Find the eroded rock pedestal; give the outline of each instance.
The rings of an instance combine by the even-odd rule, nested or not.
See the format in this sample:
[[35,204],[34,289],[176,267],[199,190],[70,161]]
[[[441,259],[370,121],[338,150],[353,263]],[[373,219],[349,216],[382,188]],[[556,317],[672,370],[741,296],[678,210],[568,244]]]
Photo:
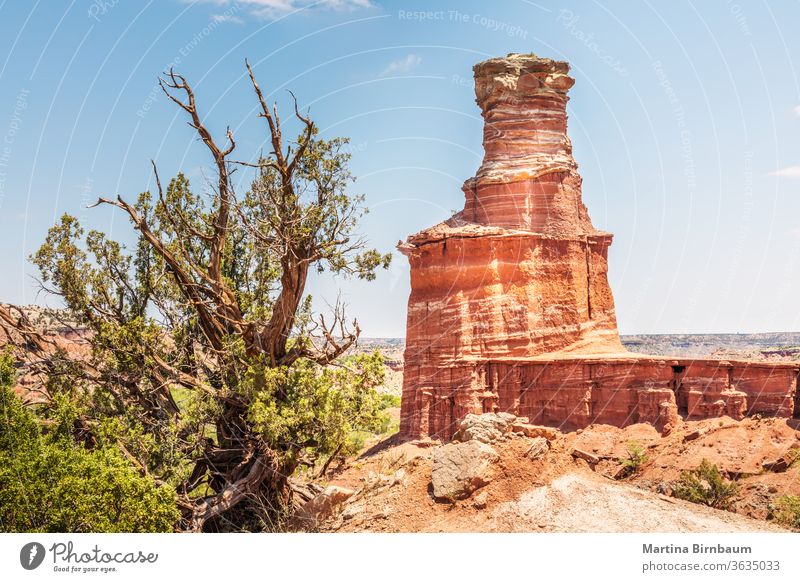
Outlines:
[[563,427],[582,427],[597,421],[621,426],[636,422],[652,422],[661,428],[676,422],[680,416],[740,416],[756,412],[791,416],[796,396],[797,367],[791,364],[773,365],[657,358],[627,354],[619,341],[612,294],[607,279],[607,252],[613,236],[594,228],[582,200],[580,177],[567,133],[566,96],[573,83],[567,63],[526,55],[511,55],[482,62],[474,66],[476,98],[484,119],[484,159],[475,176],[464,183],[465,208],[446,221],[410,237],[397,247],[409,258],[411,270],[400,434],[406,437],[437,436],[449,439],[458,420],[470,413],[504,411]]

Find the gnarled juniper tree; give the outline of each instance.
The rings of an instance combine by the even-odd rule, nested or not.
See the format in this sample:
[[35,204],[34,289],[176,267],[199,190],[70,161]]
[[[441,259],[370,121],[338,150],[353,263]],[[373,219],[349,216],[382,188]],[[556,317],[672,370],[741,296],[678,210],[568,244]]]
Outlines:
[[[86,438],[112,440],[146,474],[175,487],[183,515],[181,527],[192,531],[269,529],[277,527],[291,505],[290,475],[303,463],[311,465],[340,449],[349,431],[368,427],[379,418],[373,387],[383,379],[380,356],[343,357],[359,337],[357,322],[348,323],[338,300],[327,318],[314,313],[305,290],[308,274],[316,269],[373,280],[377,268],[388,266],[390,257],[367,248],[355,229],[363,211],[362,198],[347,193],[352,179],[348,166],[347,139],[320,139],[315,123],[295,106],[294,113],[303,130],[293,143],[285,143],[276,107],[269,107],[249,64],[245,63],[273,151],[253,164],[232,160],[236,145],[230,128],[221,146],[205,127],[193,91],[184,77],[170,70],[160,83],[165,94],[183,111],[213,159],[214,175],[211,196],[197,195],[180,173],[163,188],[154,162],[156,193],[142,193],[136,202],[101,197],[96,204],[118,206],[129,218],[139,238],[131,251],[97,231],[85,233],[76,219],[65,214],[33,257],[45,289],[61,297],[70,317],[89,329],[92,352],[89,358],[49,358],[49,391],[67,391],[89,402],[76,426]],[[24,334],[32,351],[45,350],[44,340],[25,320],[6,311],[2,320]],[[237,164],[255,170],[250,190],[237,197],[230,175]]]

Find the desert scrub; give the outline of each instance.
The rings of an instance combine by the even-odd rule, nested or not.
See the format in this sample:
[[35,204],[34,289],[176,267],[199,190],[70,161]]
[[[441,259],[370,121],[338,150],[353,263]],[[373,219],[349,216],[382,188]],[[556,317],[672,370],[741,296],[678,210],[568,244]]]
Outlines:
[[719,509],[729,509],[740,487],[735,483],[724,478],[716,465],[710,463],[707,459],[703,459],[701,463],[695,470],[683,471],[679,480],[674,487],[673,496],[677,498]]
[[0,353],[0,531],[13,532],[83,533],[92,532],[171,532],[180,516],[176,503],[176,492],[171,485],[157,483],[139,470],[116,448],[98,443],[91,449],[74,439],[70,431],[77,417],[74,409],[65,399],[56,399],[54,414],[46,419],[39,416],[36,407],[26,406],[13,390],[14,365],[9,353]]
[[383,394],[379,394],[379,405],[381,410],[384,410],[388,408],[396,408],[401,406],[401,400],[399,396],[391,394],[381,393]]
[[627,454],[627,458],[620,459],[619,463],[624,469],[626,475],[634,474],[640,470],[641,466],[645,464],[648,460],[645,447],[642,443],[636,440],[631,440],[626,444]]
[[772,514],[776,522],[784,526],[795,529],[800,529],[800,496],[790,495],[785,495],[777,498],[773,509]]
[[796,466],[798,461],[800,461],[800,448],[791,448],[787,454],[788,467],[792,467]]

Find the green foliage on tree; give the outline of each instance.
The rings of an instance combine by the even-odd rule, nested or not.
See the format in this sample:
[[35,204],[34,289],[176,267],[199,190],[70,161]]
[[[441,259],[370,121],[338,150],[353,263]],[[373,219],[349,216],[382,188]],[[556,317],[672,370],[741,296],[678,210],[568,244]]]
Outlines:
[[[251,396],[250,419],[255,429],[274,447],[280,447],[281,443],[296,442],[299,446],[289,450],[289,454],[296,455],[298,459],[308,454],[332,455],[353,431],[364,430],[380,432],[383,419],[378,394],[372,389],[381,383],[384,375],[382,358],[378,352],[370,355],[360,355],[345,362],[341,366],[321,368],[308,360],[297,361],[294,365],[255,371],[249,380],[263,383]],[[248,382],[247,387],[254,386]]]
[[113,446],[88,449],[81,443],[75,442],[71,435],[76,410],[63,398],[54,406],[47,431],[42,431],[40,421],[13,392],[13,363],[8,352],[0,356],[0,530],[7,532],[155,532],[172,531],[179,518],[174,489],[168,485],[158,486],[152,478],[144,476]]
[[696,469],[682,472],[680,479],[673,489],[673,496],[682,499],[720,509],[728,509],[732,504],[739,490],[738,484],[724,478],[716,465],[712,464],[705,458]]
[[[166,95],[189,117],[189,123],[211,155],[215,175],[207,191],[196,191],[180,173],[163,188],[154,162],[155,191],[141,193],[135,203],[101,198],[97,204],[116,206],[127,215],[138,237],[130,249],[97,231],[86,232],[75,217],[64,215],[32,258],[41,273],[41,286],[61,299],[71,320],[88,329],[92,356],[80,359],[61,354],[39,360],[47,365],[49,394],[66,398],[77,407],[78,432],[107,449],[118,448],[145,472],[176,488],[183,529],[213,531],[278,529],[294,503],[291,476],[299,466],[315,467],[345,449],[350,434],[385,424],[374,388],[384,380],[380,355],[346,358],[360,331],[356,321],[348,321],[338,300],[326,315],[315,313],[305,289],[309,273],[324,272],[373,280],[377,269],[389,265],[390,255],[367,248],[356,227],[364,212],[362,197],[349,193],[353,182],[344,138],[321,139],[315,124],[295,106],[295,120],[302,129],[295,141],[285,144],[278,112],[267,104],[251,69],[246,65],[273,151],[249,163],[230,159],[237,145],[229,129],[225,145],[218,145],[202,121],[193,91],[184,78],[170,71],[160,84]],[[231,177],[235,168],[255,174],[247,191],[237,196]],[[39,352],[47,352],[47,345],[20,319],[17,328]]]

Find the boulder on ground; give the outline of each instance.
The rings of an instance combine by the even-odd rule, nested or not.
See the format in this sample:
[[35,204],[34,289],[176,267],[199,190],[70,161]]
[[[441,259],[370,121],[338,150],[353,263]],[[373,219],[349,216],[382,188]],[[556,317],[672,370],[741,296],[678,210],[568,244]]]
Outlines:
[[454,441],[458,441],[465,442],[473,440],[488,444],[497,440],[503,437],[511,432],[513,423],[518,420],[514,415],[501,412],[499,413],[487,413],[479,415],[473,414],[467,414],[461,421],[458,429],[453,438]]
[[794,465],[800,457],[800,445],[794,442],[783,455],[774,461],[765,461],[761,464],[764,470],[777,473],[784,472]]
[[525,454],[526,457],[532,460],[536,460],[543,457],[549,450],[549,442],[543,437],[534,437],[532,440],[530,445]]
[[579,458],[584,460],[591,465],[599,464],[600,458],[596,455],[589,452],[576,448],[571,453],[574,458]]
[[683,440],[685,442],[689,442],[697,439],[704,435],[707,431],[707,428],[699,428],[689,432],[684,435]]
[[452,443],[444,445],[435,450],[433,457],[432,480],[434,498],[441,500],[453,500],[467,498],[476,490],[490,483],[494,476],[494,465],[499,457],[497,453],[491,446],[476,440],[471,440],[466,442]]

